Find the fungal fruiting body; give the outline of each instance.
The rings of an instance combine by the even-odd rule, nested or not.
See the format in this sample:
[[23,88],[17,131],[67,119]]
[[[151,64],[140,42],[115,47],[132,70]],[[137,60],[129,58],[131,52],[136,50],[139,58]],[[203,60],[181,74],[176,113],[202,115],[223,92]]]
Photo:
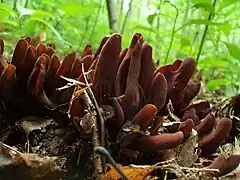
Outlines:
[[[23,103],[33,107],[37,104],[51,110],[56,108],[65,103],[69,103],[69,114],[72,121],[78,121],[77,126],[86,113],[84,110],[87,106],[81,96],[75,96],[81,87],[72,87],[59,91],[58,89],[67,85],[68,83],[62,76],[86,83],[83,76],[87,76],[97,102],[103,111],[109,106],[115,112],[106,118],[106,127],[105,131],[108,131],[109,139],[117,144],[122,148],[137,150],[141,152],[157,152],[170,149],[177,147],[188,139],[193,129],[199,134],[199,147],[201,151],[200,155],[205,157],[210,155],[216,151],[218,147],[223,144],[230,132],[232,127],[232,121],[225,117],[217,119],[211,111],[209,102],[205,101],[193,104],[191,102],[198,93],[201,86],[200,82],[192,80],[191,78],[196,68],[196,63],[192,57],[187,57],[183,60],[177,60],[170,64],[157,68],[152,56],[152,48],[143,38],[142,34],[138,33],[134,35],[128,48],[122,50],[121,43],[122,38],[120,34],[115,33],[108,37],[104,37],[96,53],[93,53],[91,45],[87,45],[81,56],[77,56],[76,52],[71,52],[67,55],[61,61],[56,54],[55,46],[41,44],[34,46],[30,37],[19,40],[14,51],[11,63],[6,63],[3,56],[4,44],[2,39],[0,42],[1,47],[0,72],[0,97],[2,102],[9,108]],[[163,123],[171,121],[169,117],[169,102],[172,102],[172,112],[179,120],[176,127],[167,128],[163,131],[160,130]],[[210,167],[218,167],[217,159]],[[224,162],[228,163],[233,162],[225,158]],[[220,172],[229,172],[227,169]],[[234,162],[239,162],[239,157]],[[24,97],[24,102],[20,99]]]

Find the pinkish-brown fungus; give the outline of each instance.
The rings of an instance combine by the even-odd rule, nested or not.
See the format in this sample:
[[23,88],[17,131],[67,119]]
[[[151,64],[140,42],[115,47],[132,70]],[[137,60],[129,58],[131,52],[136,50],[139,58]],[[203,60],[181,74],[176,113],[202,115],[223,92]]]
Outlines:
[[148,102],[153,104],[157,106],[158,111],[160,111],[166,102],[167,94],[167,83],[165,78],[161,73],[157,73],[155,77],[153,78],[151,86],[149,90],[148,98]]
[[28,42],[26,40],[22,39],[20,39],[17,44],[15,48],[11,63],[16,67],[16,72],[18,76],[19,72],[23,72],[24,70],[22,65],[25,58],[26,53],[28,46]]
[[240,155],[230,155],[232,156],[225,158],[227,157],[223,157],[225,156],[221,154],[210,164],[209,168],[214,169],[219,169],[219,172],[214,173],[215,178],[216,177],[220,177],[225,175],[231,172],[239,166],[240,160]]
[[[198,93],[200,89],[200,82],[190,79],[196,70],[196,63],[192,57],[187,57],[183,60],[177,60],[170,64],[156,69],[152,56],[152,48],[148,43],[143,40],[142,34],[135,33],[132,38],[129,47],[125,49],[121,49],[121,35],[115,33],[108,37],[104,37],[95,53],[90,44],[86,46],[81,56],[75,52],[71,52],[64,57],[62,61],[56,54],[56,47],[52,43],[46,46],[41,43],[35,46],[32,39],[28,37],[19,40],[14,51],[11,63],[9,65],[3,58],[4,42],[0,38],[0,100],[4,102],[14,101],[14,105],[18,103],[15,99],[22,97],[29,99],[35,98],[36,102],[49,108],[55,108],[65,103],[69,103],[69,114],[72,121],[74,121],[77,126],[86,112],[84,101],[80,94],[76,99],[76,92],[83,87],[73,87],[60,91],[56,89],[65,86],[68,82],[60,77],[63,76],[84,82],[84,76],[86,75],[99,105],[105,111],[104,107],[112,106],[112,116],[106,119],[106,130],[111,137],[106,137],[113,143],[117,143],[120,148],[127,148],[144,152],[157,152],[177,147],[189,138],[193,128],[197,131],[199,138],[199,147],[201,150],[201,156],[208,156],[215,152],[219,146],[223,144],[226,140],[232,127],[232,121],[226,117],[219,120],[211,112],[210,102],[206,101],[195,103],[190,103]],[[220,173],[215,176],[220,176],[232,171],[239,162],[239,156],[233,156],[223,159],[220,155],[210,166],[210,168],[220,168]],[[169,122],[171,118],[165,119],[170,116],[167,110],[167,104],[171,99],[175,115],[179,118],[181,122],[175,124],[168,128],[161,128],[164,121]],[[235,114],[238,114],[238,109],[235,105]],[[82,65],[86,73],[82,73]],[[30,107],[33,101],[29,101]],[[240,101],[236,101],[237,105]]]
[[96,65],[95,73],[93,81],[93,90],[95,94],[96,98],[99,102],[100,104],[104,104],[108,102],[110,97],[113,97],[114,84],[117,71],[117,65],[119,56],[121,49],[121,36],[118,34],[113,34],[113,35],[109,37],[105,44],[104,44],[100,53],[98,62]]
[[14,82],[16,79],[16,67],[13,65],[9,64],[3,71],[0,77],[0,98],[3,99],[11,99],[12,86]]
[[140,94],[139,90],[138,81],[140,73],[141,63],[141,41],[139,40],[136,44],[133,50],[130,62],[129,70],[128,71],[128,75],[126,83],[126,88],[124,96],[122,98],[122,104],[124,112],[126,115],[127,116],[133,117],[132,115],[136,113],[138,107],[140,102]]
[[92,55],[93,54],[92,47],[93,46],[89,44],[87,45],[86,46],[83,52],[82,57],[83,59],[85,56]]
[[141,63],[141,69],[139,79],[139,84],[143,91],[145,97],[148,97],[149,91],[151,86],[154,73],[154,64],[152,60],[152,47],[146,42],[144,42],[142,46]]
[[[70,77],[71,73],[72,65],[75,59],[75,53],[71,53],[65,57],[64,61],[61,62],[55,54],[55,51],[52,47],[39,44],[36,48],[32,43],[31,37],[27,37],[19,40],[15,48],[12,59],[11,64],[7,65],[7,64],[1,55],[0,69],[2,74],[0,79],[5,82],[1,86],[2,93],[6,94],[4,89],[8,88],[8,97],[12,97],[19,99],[22,97],[23,101],[18,103],[27,103],[28,96],[29,94],[29,102],[33,103],[30,96],[35,97],[38,102],[49,107],[53,107],[53,104],[59,105],[61,102],[62,96],[66,96],[66,92],[57,96],[55,95],[60,93],[55,89],[67,83],[60,78],[60,75]],[[4,103],[9,104],[12,100],[4,96]],[[1,51],[5,48],[3,42],[1,45]],[[65,102],[69,101],[70,96],[68,95],[69,98]],[[14,88],[14,93],[12,92],[12,88]],[[6,98],[8,100],[6,103]],[[14,87],[10,86],[14,85]]]
[[133,118],[132,123],[138,125],[139,125],[140,129],[140,130],[145,131],[146,131],[148,127],[152,124],[153,119],[157,112],[157,107],[151,104],[148,104],[142,108],[137,115]]
[[121,62],[117,71],[116,79],[115,84],[115,94],[117,97],[121,96],[125,93],[127,77],[128,77],[128,73],[130,64],[131,56],[132,56],[133,50],[138,41],[141,37],[141,35],[139,34],[134,34],[134,35],[132,39],[131,43],[126,53],[126,54]]
[[202,137],[207,134],[211,132],[213,130],[215,123],[215,118],[213,114],[211,113],[207,115],[195,128],[195,129],[198,133],[199,136]]
[[192,57],[187,57],[183,60],[185,61],[177,60],[171,65],[167,65],[160,68],[155,71],[155,75],[160,72],[164,75],[167,81],[168,86],[167,87],[168,91],[167,96],[167,103],[169,99],[172,101],[176,115],[183,115],[183,111],[182,110],[187,107],[192,99],[196,96],[200,89],[200,83],[196,83],[190,80],[195,70],[196,66],[195,62]]
[[200,139],[199,143],[199,147],[200,147],[202,151],[202,155],[209,155],[215,152],[217,149],[223,142],[228,136],[232,127],[232,123],[230,119],[226,118],[221,118],[223,119],[220,119],[216,126],[216,130],[207,135]]
[[148,136],[137,137],[132,144],[131,148],[133,148],[133,149],[145,152],[152,152],[156,151],[163,150],[171,149],[176,147],[182,143],[184,139],[184,135],[182,131],[178,131],[180,132],[172,133],[165,133],[160,135]]

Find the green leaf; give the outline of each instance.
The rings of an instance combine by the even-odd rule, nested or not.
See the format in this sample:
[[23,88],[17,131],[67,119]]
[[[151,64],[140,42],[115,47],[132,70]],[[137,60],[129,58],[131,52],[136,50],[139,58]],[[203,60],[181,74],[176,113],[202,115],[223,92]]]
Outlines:
[[172,16],[165,14],[157,12],[158,13],[150,14],[147,18],[147,20],[150,25],[152,25],[155,18],[159,16],[168,17],[166,18],[174,19]]
[[17,16],[16,12],[9,7],[5,4],[4,3],[0,3],[0,11],[4,11],[5,12],[9,15],[14,16],[12,17],[17,17]]
[[231,43],[226,43],[225,41],[225,45],[226,45],[231,56],[236,59],[240,60],[240,47],[236,45]]
[[18,10],[20,13],[20,17],[24,16],[28,16],[28,15],[32,17],[33,18],[42,18],[40,19],[49,18],[54,19],[54,15],[48,12],[47,12],[40,10],[29,9],[25,8],[22,6],[18,6]]
[[229,36],[230,33],[232,29],[232,25],[228,23],[223,23],[225,24],[221,24],[217,25],[217,28],[222,31],[224,31],[222,32],[226,35],[224,36]]
[[31,17],[30,19],[29,17],[29,21],[36,21],[41,23],[45,25],[50,29],[51,29],[56,36],[58,40],[63,41],[63,38],[62,37],[56,29],[50,24],[46,21],[40,18],[35,17]]
[[178,29],[177,28],[175,32],[179,31],[180,30],[184,27],[186,26],[195,24],[200,25],[210,25],[208,26],[213,25],[221,25],[226,23],[221,23],[210,21],[206,19],[190,19],[189,21],[179,28]]
[[198,3],[211,3],[211,0],[191,0],[191,3],[195,4]]
[[42,18],[40,19],[49,18],[54,19],[55,18],[53,14],[48,12],[45,12],[40,10],[36,10],[31,16],[31,18]]
[[159,32],[155,30],[154,29],[154,28],[141,25],[137,25],[133,27],[132,30],[140,30],[138,29],[143,30],[144,30],[152,32],[156,34]]
[[[91,13],[89,11],[90,7],[82,6],[81,3],[77,2],[69,2],[69,3],[61,5],[60,8],[61,9],[66,13],[72,15],[87,14]],[[93,7],[92,7],[93,9],[95,8]],[[94,6],[94,3],[93,4]]]
[[199,2],[195,4],[194,3],[193,8],[201,8],[211,13],[211,14],[215,14],[214,8],[211,3],[203,2]]
[[19,23],[17,21],[11,20],[0,20],[1,23],[3,24],[12,26],[16,28],[17,27],[19,27]]
[[209,90],[216,90],[220,88],[222,86],[226,86],[230,84],[229,80],[222,78],[224,79],[216,79],[209,81],[207,85]]
[[184,37],[181,37],[180,41],[181,45],[181,47],[190,46],[191,46],[191,42],[189,41],[190,40]]
[[223,0],[219,5],[216,11],[216,13],[218,13],[222,11],[224,9],[230,6],[230,5],[234,5],[232,4],[239,2],[239,0]]
[[19,14],[20,12],[20,17],[24,16],[25,15],[31,15],[37,11],[33,9],[24,8],[26,7],[18,5],[17,7]]
[[200,60],[198,66],[201,68],[224,68],[228,65],[228,61],[226,60],[216,59],[216,57],[206,57],[208,58],[202,59]]
[[152,25],[155,18],[158,14],[156,13],[149,15],[147,18],[148,23],[151,25]]

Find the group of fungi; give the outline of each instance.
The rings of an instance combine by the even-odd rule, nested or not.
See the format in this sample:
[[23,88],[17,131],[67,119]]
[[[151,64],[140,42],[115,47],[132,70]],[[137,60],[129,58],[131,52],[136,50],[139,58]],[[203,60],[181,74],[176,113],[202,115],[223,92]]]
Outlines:
[[[144,40],[141,34],[135,33],[128,48],[122,49],[121,44],[121,35],[115,34],[103,38],[96,52],[94,54],[91,46],[87,45],[80,57],[75,52],[71,52],[61,61],[56,54],[56,50],[53,44],[46,45],[42,44],[34,45],[30,37],[19,39],[10,62],[6,62],[3,55],[4,47],[4,42],[0,39],[0,99],[7,112],[18,110],[22,116],[31,113],[50,112],[65,104],[71,104],[69,111],[70,119],[78,124],[86,113],[85,109],[86,105],[81,95],[73,99],[72,97],[77,87],[70,87],[62,90],[58,89],[70,83],[61,77],[65,77],[77,80],[86,84],[84,76],[88,79],[91,88],[102,112],[110,112],[105,117],[106,137],[108,141],[116,144],[121,149],[128,149],[144,153],[153,153],[175,148],[187,141],[193,130],[197,132],[199,138],[198,142],[199,156],[208,157],[217,151],[219,146],[226,142],[232,127],[232,120],[226,117],[215,117],[207,100],[196,103],[191,102],[200,91],[201,83],[192,77],[196,69],[196,63],[192,57],[187,57],[183,60],[177,60],[170,64],[157,68],[152,57],[152,47]],[[216,176],[227,174],[238,166],[240,159],[240,155],[233,155],[227,158],[219,155],[209,167],[221,170]],[[170,126],[163,128],[164,122],[175,122]]]

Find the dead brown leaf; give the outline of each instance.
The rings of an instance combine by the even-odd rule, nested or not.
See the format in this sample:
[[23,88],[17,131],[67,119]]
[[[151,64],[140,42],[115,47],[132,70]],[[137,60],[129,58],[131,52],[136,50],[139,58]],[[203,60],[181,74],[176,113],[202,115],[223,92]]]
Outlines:
[[[117,165],[123,170],[123,171],[129,179],[130,180],[142,180],[153,171],[153,169],[150,165],[150,167],[137,167],[123,166],[120,164]],[[115,169],[111,166],[111,169],[104,175],[103,180],[119,180],[121,177]]]
[[57,157],[47,157],[49,156],[41,157],[36,154],[22,153],[11,147],[5,144],[0,142],[0,179],[10,179],[41,180],[59,180],[64,175],[65,171],[60,168],[56,163]]

